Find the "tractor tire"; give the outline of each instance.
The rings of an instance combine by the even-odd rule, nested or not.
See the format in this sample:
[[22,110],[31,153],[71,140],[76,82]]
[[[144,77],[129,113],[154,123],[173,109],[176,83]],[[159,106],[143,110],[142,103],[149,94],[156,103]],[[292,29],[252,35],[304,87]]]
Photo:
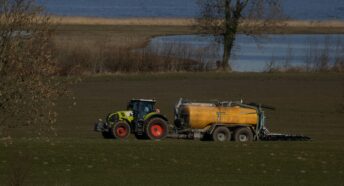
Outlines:
[[220,126],[221,127],[217,127],[212,134],[212,137],[213,141],[221,142],[230,141],[231,139],[231,134],[230,130],[226,127]]
[[151,118],[147,123],[145,128],[145,132],[148,138],[152,140],[161,140],[167,137],[168,133],[168,126],[167,121],[161,118]]
[[117,122],[111,129],[111,132],[113,136],[117,139],[123,140],[128,138],[131,132],[130,126],[127,122],[123,121],[121,121]]
[[241,128],[237,128],[234,133],[234,141],[239,142],[249,142],[253,141],[253,134],[250,128],[246,127],[239,127]]

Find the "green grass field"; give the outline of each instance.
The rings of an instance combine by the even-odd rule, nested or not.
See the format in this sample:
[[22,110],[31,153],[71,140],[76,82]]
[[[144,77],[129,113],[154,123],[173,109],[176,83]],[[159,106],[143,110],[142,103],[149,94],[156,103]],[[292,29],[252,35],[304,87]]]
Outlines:
[[[221,73],[173,73],[171,74],[144,74],[99,76],[86,78],[80,83],[72,87],[77,103],[74,107],[69,99],[61,99],[57,106],[59,114],[56,130],[58,136],[51,136],[49,141],[33,138],[29,128],[13,129],[12,134],[15,143],[7,147],[0,145],[0,186],[16,182],[11,180],[23,180],[24,185],[232,185],[344,185],[344,74],[265,74],[235,73],[231,74]],[[124,109],[128,100],[132,98],[154,98],[158,100],[158,106],[172,121],[173,107],[179,97],[204,100],[216,99],[252,101],[274,106],[278,110],[267,112],[269,129],[274,132],[302,134],[312,137],[312,142],[256,142],[244,144],[231,142],[219,143],[184,140],[142,141],[131,138],[127,141],[118,141],[102,138],[101,134],[93,131],[93,123],[110,112]]]

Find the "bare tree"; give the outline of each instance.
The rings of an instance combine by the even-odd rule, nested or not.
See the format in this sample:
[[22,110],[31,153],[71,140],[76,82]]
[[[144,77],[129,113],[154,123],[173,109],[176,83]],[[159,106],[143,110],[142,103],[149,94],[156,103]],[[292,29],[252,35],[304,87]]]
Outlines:
[[198,3],[201,9],[199,18],[197,20],[199,29],[202,33],[214,35],[217,42],[223,44],[224,51],[221,64],[221,69],[224,71],[231,71],[230,59],[231,53],[239,26],[244,28],[242,32],[249,35],[258,35],[264,32],[268,27],[273,28],[278,26],[282,26],[281,22],[277,21],[283,18],[281,4],[279,0],[199,0]]
[[[58,70],[57,65],[52,56],[51,41],[50,43],[51,34],[49,17],[43,14],[41,7],[37,6],[32,0],[0,0],[0,137],[4,136],[4,129],[25,125],[41,126],[54,123],[56,115],[53,111],[56,99],[66,91],[62,87],[63,83],[55,76]],[[37,130],[38,134],[42,128],[40,127]]]

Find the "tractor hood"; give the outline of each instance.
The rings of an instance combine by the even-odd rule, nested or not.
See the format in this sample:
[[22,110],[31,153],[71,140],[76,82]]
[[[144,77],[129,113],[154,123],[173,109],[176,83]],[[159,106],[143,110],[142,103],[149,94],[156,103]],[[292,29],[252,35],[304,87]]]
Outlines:
[[133,111],[129,110],[127,111],[120,111],[108,114],[107,118],[106,119],[107,123],[114,123],[118,121],[122,121],[125,120],[129,122],[131,122],[133,119]]

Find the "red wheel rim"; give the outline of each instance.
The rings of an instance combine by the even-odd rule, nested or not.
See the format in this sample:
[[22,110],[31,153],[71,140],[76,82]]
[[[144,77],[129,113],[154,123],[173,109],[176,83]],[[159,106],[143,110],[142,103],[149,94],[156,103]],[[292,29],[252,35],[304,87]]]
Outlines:
[[157,138],[162,136],[163,135],[164,129],[160,126],[162,125],[157,124],[153,124],[150,129],[152,135]]
[[117,127],[116,132],[119,137],[125,137],[127,134],[127,129],[125,127],[121,126],[119,127]]

